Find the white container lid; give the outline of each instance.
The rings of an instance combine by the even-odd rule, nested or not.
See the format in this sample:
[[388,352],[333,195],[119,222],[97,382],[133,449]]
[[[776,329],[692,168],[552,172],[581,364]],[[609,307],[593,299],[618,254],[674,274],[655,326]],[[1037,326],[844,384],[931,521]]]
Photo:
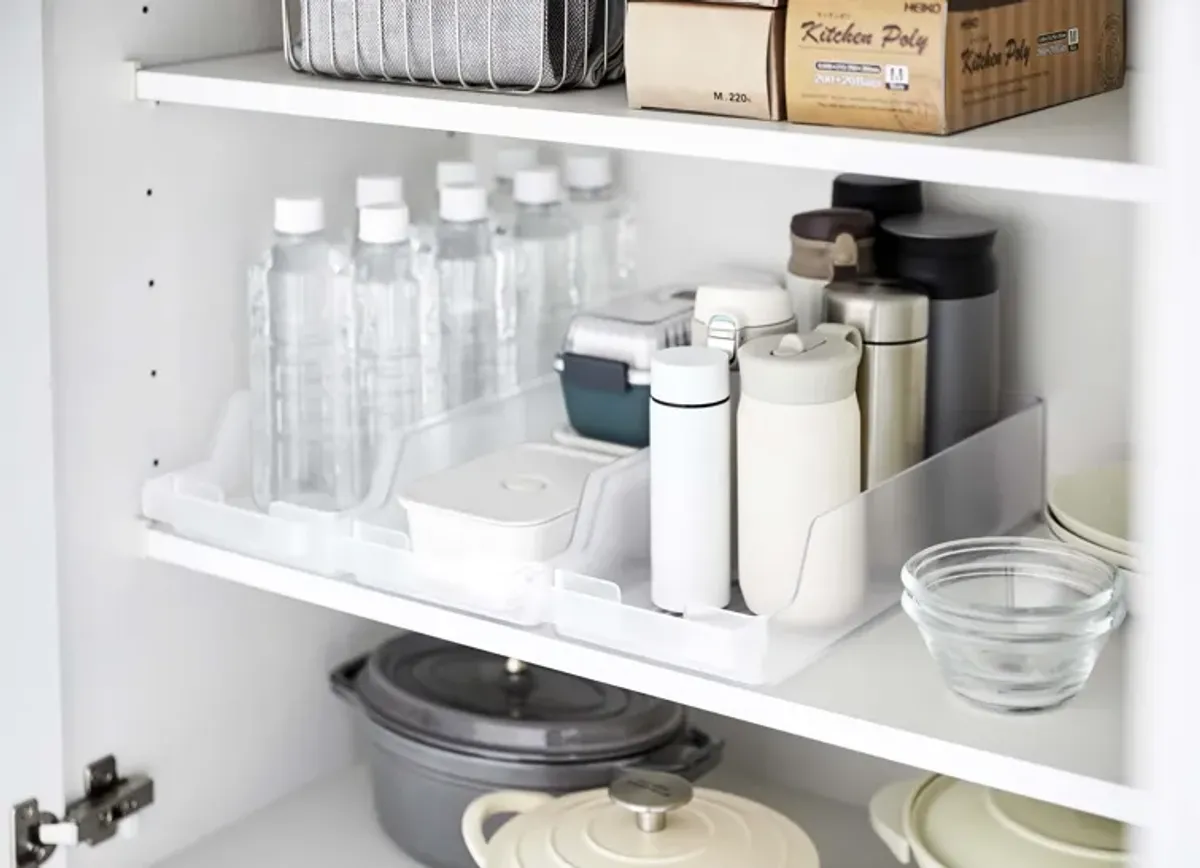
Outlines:
[[439,189],[450,185],[473,185],[478,183],[478,170],[473,163],[465,161],[438,161],[436,171],[436,181]]
[[562,354],[556,362],[556,369],[563,370],[566,366],[564,359],[574,355],[618,361],[628,366],[627,376],[629,385],[649,385],[652,356],[660,349],[672,346],[686,345],[690,342],[692,299],[691,294],[677,287],[621,296],[600,307],[578,313],[570,320],[562,346]]
[[313,197],[311,198],[276,198],[274,205],[274,230],[282,234],[307,235],[325,231],[325,211],[324,202],[321,198]]
[[511,182],[519,171],[533,168],[538,165],[538,154],[536,146],[515,146],[501,149],[496,153],[495,168],[495,177]]
[[359,229],[359,239],[364,242],[375,244],[394,244],[406,241],[409,233],[409,211],[404,205],[386,205],[388,206],[365,207],[360,210]]
[[717,315],[733,316],[741,329],[779,325],[794,318],[793,306],[788,291],[778,284],[744,284],[701,285],[696,292],[694,319],[706,325]]
[[701,407],[719,403],[730,398],[730,357],[720,349],[700,346],[675,346],[657,351],[651,360],[651,397],[660,403],[686,407]]
[[403,179],[397,176],[359,176],[356,182],[356,207],[360,209],[375,206],[404,204],[404,198]]
[[562,198],[558,169],[553,166],[539,166],[534,168],[520,170],[515,174],[513,197],[516,202],[529,205],[541,205],[559,202]]
[[475,184],[461,185],[454,184],[439,189],[439,215],[442,220],[453,222],[473,222],[486,219],[488,213],[486,189]]
[[548,443],[527,443],[492,453],[441,472],[418,479],[407,485],[400,495],[400,502],[407,509],[432,508],[441,512],[445,520],[469,519],[519,531],[541,527],[579,509],[586,482],[592,472],[612,462],[612,456],[586,452]]
[[578,153],[568,155],[566,161],[566,182],[569,189],[590,190],[607,188],[613,183],[611,156],[605,152],[600,153]]
[[773,404],[803,405],[829,403],[854,395],[862,348],[861,337],[854,327],[826,322],[807,334],[771,335],[750,340],[740,348],[738,356],[742,394]]

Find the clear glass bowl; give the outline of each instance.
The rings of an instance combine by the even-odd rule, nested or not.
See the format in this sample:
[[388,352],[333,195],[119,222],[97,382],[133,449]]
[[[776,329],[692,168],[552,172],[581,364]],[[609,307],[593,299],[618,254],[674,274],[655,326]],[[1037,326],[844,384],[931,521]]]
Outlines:
[[1056,707],[1082,690],[1110,633],[1119,625],[1125,616],[1124,583],[1117,570],[1096,558],[1057,542],[1024,538],[984,538],[953,541],[929,548],[912,557],[902,570],[904,611],[915,621],[929,650],[950,688],[973,703],[999,711],[1033,711]]

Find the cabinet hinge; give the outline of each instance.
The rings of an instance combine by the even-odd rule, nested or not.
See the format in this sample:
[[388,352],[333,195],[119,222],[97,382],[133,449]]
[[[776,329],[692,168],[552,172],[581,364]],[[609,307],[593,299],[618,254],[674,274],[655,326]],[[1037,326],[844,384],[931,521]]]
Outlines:
[[123,837],[132,837],[135,830],[136,814],[154,802],[154,781],[145,775],[119,776],[116,758],[110,755],[88,765],[84,773],[84,796],[68,804],[61,821],[51,813],[41,810],[36,799],[31,799],[13,806],[11,820],[14,849],[12,861],[13,868],[34,868],[45,863],[58,846],[98,845],[120,833]]

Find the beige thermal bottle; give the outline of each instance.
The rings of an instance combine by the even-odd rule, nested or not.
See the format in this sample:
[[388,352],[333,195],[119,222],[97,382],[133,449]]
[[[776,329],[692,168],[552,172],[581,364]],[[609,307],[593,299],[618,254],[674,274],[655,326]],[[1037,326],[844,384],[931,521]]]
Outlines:
[[840,623],[860,607],[865,589],[860,516],[842,512],[814,521],[857,496],[860,489],[860,412],[854,391],[863,343],[853,327],[825,323],[808,333],[758,338],[741,347],[742,398],[737,413],[738,578],[747,606],[756,614],[773,616],[785,625],[818,626]]

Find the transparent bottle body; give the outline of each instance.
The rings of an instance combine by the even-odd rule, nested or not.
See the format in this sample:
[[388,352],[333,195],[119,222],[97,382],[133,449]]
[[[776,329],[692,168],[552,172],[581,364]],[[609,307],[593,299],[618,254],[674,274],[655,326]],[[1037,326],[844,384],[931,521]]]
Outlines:
[[613,298],[635,289],[635,256],[636,234],[632,210],[629,205],[612,187],[595,190],[570,190],[569,209],[579,231],[579,289],[581,307],[592,310]]
[[497,357],[501,334],[499,265],[493,246],[492,228],[488,219],[470,222],[441,221],[437,227],[436,248],[432,264],[432,284],[424,310],[426,326],[423,330],[426,364],[425,404],[427,413],[439,413],[497,393],[498,387]]
[[403,431],[419,420],[422,414],[421,297],[415,273],[414,251],[410,243],[364,244],[356,250],[354,266],[354,312],[358,330],[356,364],[355,413],[364,435],[358,471],[382,492],[390,481],[382,477],[393,467]]
[[493,225],[497,234],[506,235],[511,233],[515,218],[515,210],[516,206],[513,196],[514,185],[513,180],[497,177],[489,199]]
[[580,306],[579,271],[579,234],[574,220],[562,206],[556,204],[541,206],[518,205],[512,232],[508,242],[508,257],[511,263],[511,287],[515,297],[518,380],[522,384],[550,373],[570,320]]
[[264,262],[252,269],[250,285],[252,428],[252,493],[255,504],[264,511],[273,502],[284,502],[321,510],[344,510],[358,505],[365,496],[369,479],[363,476],[360,458],[366,433],[354,411],[354,374],[355,334],[349,262],[343,252],[320,237],[278,235]]

